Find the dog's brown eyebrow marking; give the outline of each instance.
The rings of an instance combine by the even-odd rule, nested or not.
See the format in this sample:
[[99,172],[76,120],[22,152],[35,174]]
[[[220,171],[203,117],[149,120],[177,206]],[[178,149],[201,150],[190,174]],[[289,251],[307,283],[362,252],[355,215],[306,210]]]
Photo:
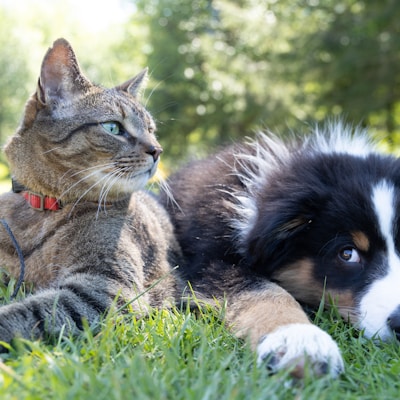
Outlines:
[[359,250],[366,252],[369,250],[370,246],[370,242],[368,238],[363,232],[359,231],[353,231],[355,232],[351,232],[351,235],[354,243]]
[[312,219],[308,218],[302,216],[293,219],[282,225],[278,230],[279,233],[284,232],[292,231],[301,227],[308,224],[312,223]]

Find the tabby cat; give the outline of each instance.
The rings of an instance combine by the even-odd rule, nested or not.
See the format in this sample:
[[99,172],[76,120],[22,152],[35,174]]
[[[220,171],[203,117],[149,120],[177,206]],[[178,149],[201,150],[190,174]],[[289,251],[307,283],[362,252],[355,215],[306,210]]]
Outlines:
[[16,240],[15,246],[9,233],[0,224],[0,266],[17,278],[20,273],[20,260],[16,252],[19,246],[26,266],[25,280],[34,286],[34,293],[23,300],[0,307],[0,341],[9,342],[15,337],[35,338],[62,333],[74,334],[82,329],[84,320],[93,325],[116,299],[118,306],[133,301],[132,307],[138,311],[149,306],[161,306],[173,303],[182,291],[179,281],[172,268],[179,263],[180,251],[167,216],[150,194],[140,190],[155,172],[162,150],[154,135],[155,124],[151,116],[138,101],[138,94],[146,79],[147,70],[117,87],[108,89],[92,84],[82,73],[72,48],[66,40],[58,39],[45,55],[36,92],[28,100],[20,127],[7,143],[5,149],[14,181],[14,191],[0,196],[0,219],[9,226]]

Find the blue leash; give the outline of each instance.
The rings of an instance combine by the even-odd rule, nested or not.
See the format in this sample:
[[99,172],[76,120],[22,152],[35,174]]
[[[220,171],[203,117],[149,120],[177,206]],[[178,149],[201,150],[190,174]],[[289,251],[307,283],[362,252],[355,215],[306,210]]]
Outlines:
[[13,300],[16,296],[24,280],[25,270],[25,266],[24,257],[21,249],[11,229],[8,224],[4,219],[0,219],[0,221],[6,231],[10,237],[19,257],[20,265],[20,274],[13,293],[12,293],[11,297]]

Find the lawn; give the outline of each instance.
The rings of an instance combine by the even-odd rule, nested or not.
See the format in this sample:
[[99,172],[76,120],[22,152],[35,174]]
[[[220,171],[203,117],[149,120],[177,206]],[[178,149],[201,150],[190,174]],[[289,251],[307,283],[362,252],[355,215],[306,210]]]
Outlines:
[[[83,399],[87,400],[118,399],[214,399],[218,400],[249,399],[341,399],[398,399],[400,395],[400,348],[397,343],[381,344],[368,340],[340,319],[335,311],[317,313],[313,318],[337,340],[345,358],[346,372],[338,379],[315,379],[309,376],[302,381],[294,381],[284,372],[272,376],[263,368],[256,367],[254,354],[245,343],[232,336],[221,321],[219,310],[207,310],[194,314],[186,310],[154,311],[148,317],[136,320],[132,314],[121,316],[111,312],[106,316],[95,334],[88,328],[79,338],[66,338],[48,342],[21,342],[7,354],[3,355],[0,364],[0,399],[38,399]],[[2,302],[8,303],[12,286],[1,288]]]

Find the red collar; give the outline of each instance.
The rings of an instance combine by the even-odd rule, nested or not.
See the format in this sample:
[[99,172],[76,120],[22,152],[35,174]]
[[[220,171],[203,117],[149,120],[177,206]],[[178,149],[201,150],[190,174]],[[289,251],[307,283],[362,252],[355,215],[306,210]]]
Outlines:
[[12,179],[12,191],[15,193],[21,193],[26,200],[33,209],[42,211],[47,210],[56,211],[62,208],[61,201],[55,197],[51,197],[47,196],[37,193],[31,191],[21,184],[14,179]]
[[27,201],[33,209],[41,211],[46,210],[56,211],[61,209],[61,202],[56,198],[43,195],[29,191],[23,191],[22,194]]

